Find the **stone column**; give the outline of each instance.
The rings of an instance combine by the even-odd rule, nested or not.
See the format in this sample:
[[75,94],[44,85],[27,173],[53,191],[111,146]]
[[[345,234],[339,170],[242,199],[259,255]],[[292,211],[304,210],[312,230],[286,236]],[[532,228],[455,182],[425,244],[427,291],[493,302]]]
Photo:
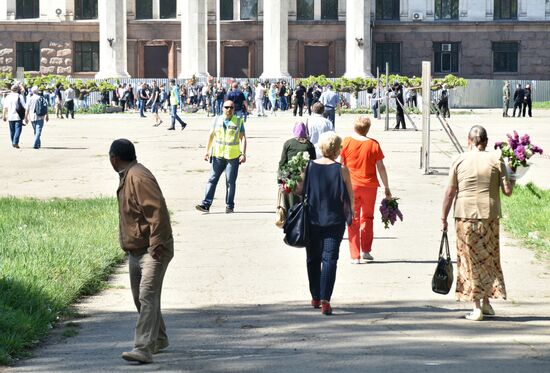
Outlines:
[[15,18],[16,6],[16,0],[2,0],[4,1],[0,1],[0,20],[14,20]]
[[183,5],[182,9],[181,24],[181,70],[179,78],[184,79],[190,78],[194,75],[197,77],[204,77],[208,76],[207,51],[207,29],[208,25],[207,18],[207,2],[203,0],[182,0]]
[[371,56],[372,52],[371,37],[371,30],[370,26],[371,22],[371,0],[347,0],[346,9],[346,70],[345,77],[350,78],[372,76],[371,71]]
[[100,57],[100,71],[96,74],[96,78],[100,79],[111,78],[126,78],[130,77],[127,71],[127,33],[126,10],[126,1],[98,0],[98,15],[100,30],[99,35]]
[[260,77],[262,79],[267,79],[286,78],[290,77],[288,70],[288,0],[270,0],[264,2],[263,31],[263,72]]

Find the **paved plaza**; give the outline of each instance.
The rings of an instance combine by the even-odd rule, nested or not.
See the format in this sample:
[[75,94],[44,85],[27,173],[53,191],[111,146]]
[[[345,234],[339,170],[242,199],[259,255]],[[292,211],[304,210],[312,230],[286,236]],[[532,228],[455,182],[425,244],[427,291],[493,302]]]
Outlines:
[[[383,131],[383,120],[374,121],[369,135],[381,142],[393,195],[399,198],[405,221],[384,231],[379,215],[375,215],[374,263],[350,265],[347,238],[342,243],[336,283],[332,303],[336,315],[327,318],[310,307],[304,249],[289,248],[282,242],[282,231],[275,227],[276,171],[283,143],[291,136],[295,119],[289,113],[267,118],[250,118],[246,125],[249,146],[247,162],[239,169],[235,214],[225,214],[223,179],[209,214],[200,214],[193,206],[202,200],[210,164],[203,160],[207,135],[212,119],[196,114],[183,117],[189,124],[185,130],[167,131],[168,115],[164,114],[164,124],[155,129],[151,116],[143,120],[131,114],[77,116],[77,120],[55,119],[45,125],[41,150],[32,149],[32,126],[24,127],[18,151],[10,146],[8,125],[0,123],[0,192],[2,196],[63,197],[86,198],[98,196],[114,197],[119,178],[109,165],[108,150],[113,139],[124,137],[135,142],[138,159],[156,175],[172,213],[176,255],[168,268],[163,291],[163,308],[171,345],[166,351],[156,356],[154,365],[131,365],[120,358],[121,352],[131,349],[136,318],[126,265],[119,267],[107,291],[83,300],[77,307],[83,316],[71,321],[78,325],[78,336],[63,338],[64,324],[54,329],[50,338],[32,352],[32,356],[1,373],[38,372],[313,372],[550,372],[550,267],[504,233],[501,244],[502,262],[509,300],[493,302],[498,316],[476,323],[462,318],[471,305],[455,302],[453,293],[443,297],[430,291],[439,246],[441,205],[447,180],[446,169],[456,153],[436,120],[432,119],[432,165],[441,172],[425,176],[419,170],[421,131]],[[499,110],[477,110],[472,114],[453,115],[449,121],[464,147],[468,130],[474,123],[486,126],[492,144],[514,129],[531,135],[532,141],[550,152],[550,111],[535,111],[535,118],[501,118]],[[550,157],[532,157],[533,166],[521,182],[532,180],[541,187],[550,187]],[[344,137],[351,134],[355,114],[336,117],[337,132]],[[451,254],[456,259],[453,228],[450,232]],[[421,128],[420,116],[414,116],[417,126]]]

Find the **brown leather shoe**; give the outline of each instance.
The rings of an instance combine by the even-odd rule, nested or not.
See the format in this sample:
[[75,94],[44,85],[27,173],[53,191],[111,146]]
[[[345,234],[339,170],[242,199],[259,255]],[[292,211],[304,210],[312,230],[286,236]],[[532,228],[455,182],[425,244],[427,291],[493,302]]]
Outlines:
[[153,362],[152,355],[143,351],[137,349],[133,349],[132,351],[122,353],[122,357],[124,360],[142,363],[142,364],[151,363]]

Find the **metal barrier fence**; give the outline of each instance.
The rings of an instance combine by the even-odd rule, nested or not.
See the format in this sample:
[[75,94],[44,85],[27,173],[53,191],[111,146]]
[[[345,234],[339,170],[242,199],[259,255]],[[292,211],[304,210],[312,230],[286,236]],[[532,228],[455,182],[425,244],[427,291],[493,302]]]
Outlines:
[[[469,79],[467,87],[462,87],[451,90],[449,96],[449,106],[453,108],[498,108],[502,107],[502,89],[506,80],[491,80]],[[550,81],[509,80],[510,84],[510,89],[512,97],[510,105],[513,106],[513,93],[518,83],[525,87],[526,84],[531,84],[532,90],[532,98],[533,102],[539,102],[550,101]],[[137,87],[141,83],[146,83],[151,84],[153,80],[168,85],[170,79],[151,79],[129,78],[127,79],[113,79],[109,80],[112,84],[120,83],[132,84],[133,87]],[[220,81],[226,86],[233,82],[237,81],[241,83],[248,82],[253,84],[259,79],[237,78],[220,78]],[[369,102],[368,93],[365,91],[359,93],[357,102],[359,107],[369,107]],[[93,104],[99,102],[100,98],[100,92],[92,92],[87,99],[87,104]],[[286,80],[290,87],[294,88],[300,80],[299,78],[291,78]],[[206,78],[197,78],[197,81],[200,85],[206,83]],[[350,94],[342,93],[346,100],[350,102]],[[187,81],[182,79],[177,79],[177,84],[182,84]],[[71,82],[76,79],[70,79]]]

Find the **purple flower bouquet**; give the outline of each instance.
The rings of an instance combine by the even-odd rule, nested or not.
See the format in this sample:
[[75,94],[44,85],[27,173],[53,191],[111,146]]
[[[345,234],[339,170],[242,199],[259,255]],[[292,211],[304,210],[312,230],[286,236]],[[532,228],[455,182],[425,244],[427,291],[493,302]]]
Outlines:
[[397,200],[399,198],[393,198],[389,199],[385,198],[381,202],[380,209],[379,209],[382,216],[382,221],[384,224],[384,229],[388,229],[390,224],[394,225],[398,216],[401,221],[403,221],[403,215],[399,209]]
[[504,142],[496,142],[494,146],[495,149],[501,149],[502,157],[506,159],[508,167],[515,173],[521,165],[523,167],[528,167],[527,160],[535,154],[543,154],[543,149],[531,143],[528,133],[520,137],[518,133],[514,129],[513,135],[507,134],[508,141]]

